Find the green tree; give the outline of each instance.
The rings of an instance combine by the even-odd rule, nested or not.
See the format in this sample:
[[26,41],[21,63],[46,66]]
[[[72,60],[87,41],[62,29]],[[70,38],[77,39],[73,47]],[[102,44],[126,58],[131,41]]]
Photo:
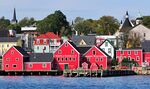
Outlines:
[[14,30],[18,33],[21,33],[21,27],[17,24],[12,24],[8,26],[8,28]]
[[71,28],[69,26],[69,22],[67,20],[65,15],[59,10],[57,11],[55,11],[54,14],[51,14],[49,15],[45,18],[37,23],[37,29],[40,33],[44,33],[50,31],[56,33],[58,32],[59,35],[70,35],[71,33]]
[[34,25],[36,21],[35,20],[32,16],[32,18],[24,17],[23,19],[18,22],[20,23],[18,23],[20,27],[29,26],[33,25],[33,23]]
[[150,28],[150,16],[143,16],[143,25],[147,26],[146,27]]
[[111,66],[115,66],[119,64],[118,60],[116,59],[112,59],[111,64]]
[[7,29],[10,24],[10,20],[7,19],[6,20],[4,16],[0,18],[0,30]]
[[98,29],[104,32],[101,33],[106,34],[113,34],[117,31],[119,27],[119,23],[117,19],[112,16],[103,16],[97,21],[98,23],[99,28]]

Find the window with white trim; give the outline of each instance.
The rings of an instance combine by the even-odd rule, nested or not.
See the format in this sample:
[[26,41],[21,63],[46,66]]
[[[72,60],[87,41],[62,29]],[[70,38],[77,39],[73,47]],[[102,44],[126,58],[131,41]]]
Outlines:
[[19,61],[19,58],[16,58],[16,61]]
[[14,54],[14,51],[12,49],[11,54]]
[[60,50],[58,50],[58,54],[61,54],[63,52]]
[[10,66],[7,64],[4,66],[7,68]]
[[111,53],[111,48],[108,48],[108,53]]
[[32,68],[33,66],[33,64],[29,64],[29,67]]
[[71,50],[71,54],[74,54],[74,50]]
[[42,65],[43,68],[46,68],[46,64],[44,62]]
[[43,44],[46,44],[47,42],[47,40],[45,38],[43,41]]
[[139,61],[141,59],[138,57],[136,57],[136,60]]
[[131,51],[128,51],[128,55],[132,54],[131,53]]
[[13,68],[16,68],[18,66],[15,64],[13,64]]
[[10,59],[11,58],[6,58],[6,61],[9,61]]
[[96,55],[96,51],[94,49],[92,52],[93,55]]

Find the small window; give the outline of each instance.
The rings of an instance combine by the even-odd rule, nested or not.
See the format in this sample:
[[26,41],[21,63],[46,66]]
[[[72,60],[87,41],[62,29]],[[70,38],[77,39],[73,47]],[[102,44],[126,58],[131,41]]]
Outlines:
[[9,44],[7,44],[7,47],[9,47]]
[[69,58],[66,58],[66,62],[68,59]]
[[100,57],[100,61],[103,61],[102,57],[101,59]]
[[98,62],[98,58],[96,58],[96,62]]
[[20,58],[16,58],[16,61],[20,60],[18,59]]
[[37,46],[37,50],[39,50],[39,46]]
[[32,68],[34,66],[31,64],[29,64],[29,67]]
[[63,52],[60,50],[58,50],[58,54],[61,54]]
[[14,51],[12,49],[11,54],[14,54]]
[[136,51],[133,52],[136,54],[138,54],[138,52]]
[[74,62],[76,59],[77,58],[73,58]]
[[108,47],[108,42],[105,42],[105,47]]
[[146,37],[146,33],[144,33],[144,37]]
[[101,49],[104,51],[105,51],[105,48]]
[[74,54],[74,50],[71,50],[71,54]]
[[62,58],[62,62],[64,59],[65,58]]
[[108,53],[111,53],[111,48],[108,48]]
[[6,58],[7,61],[11,60],[9,59],[11,58]]
[[58,61],[60,61],[60,58],[57,58]]
[[72,60],[70,57],[70,62]]
[[4,66],[7,68],[10,66],[7,64]]
[[129,50],[128,52],[129,56],[131,54]]
[[46,68],[46,64],[44,62],[42,65],[43,68]]
[[93,55],[96,55],[96,51],[94,49],[93,51]]
[[15,68],[18,66],[15,64],[12,66]]
[[69,46],[67,45],[69,44],[65,43],[65,47]]
[[138,61],[141,59],[138,57],[135,59]]

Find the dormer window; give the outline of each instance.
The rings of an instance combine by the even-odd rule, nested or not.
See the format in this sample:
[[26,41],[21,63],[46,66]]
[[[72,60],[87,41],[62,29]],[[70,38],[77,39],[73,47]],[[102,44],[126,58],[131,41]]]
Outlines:
[[146,37],[146,33],[144,33],[144,37]]

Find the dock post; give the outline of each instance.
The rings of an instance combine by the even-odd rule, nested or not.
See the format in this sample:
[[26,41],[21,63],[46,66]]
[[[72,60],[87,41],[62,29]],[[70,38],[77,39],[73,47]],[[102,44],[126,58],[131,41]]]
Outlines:
[[47,76],[49,74],[47,71]]
[[101,78],[103,75],[103,70],[101,70]]
[[40,76],[40,71],[39,74]]

